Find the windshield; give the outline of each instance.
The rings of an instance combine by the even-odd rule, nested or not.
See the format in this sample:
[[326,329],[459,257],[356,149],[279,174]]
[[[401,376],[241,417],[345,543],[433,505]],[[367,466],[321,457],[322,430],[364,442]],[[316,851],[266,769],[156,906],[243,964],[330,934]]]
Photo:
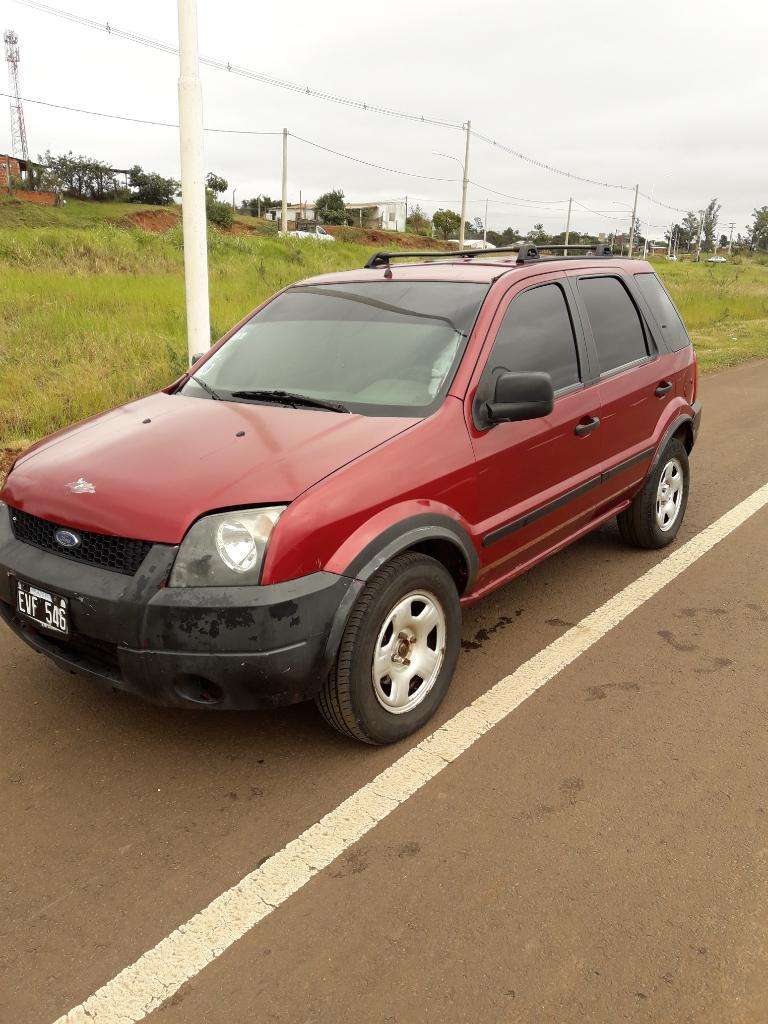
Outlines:
[[[471,329],[489,286],[485,284],[438,282],[379,282],[295,287],[279,295],[238,330],[195,374],[223,400],[257,400],[232,395],[244,391],[279,391],[343,404],[349,410],[370,415],[427,415],[437,407],[447,391]],[[191,377],[180,390],[184,394],[208,399],[214,396]]]

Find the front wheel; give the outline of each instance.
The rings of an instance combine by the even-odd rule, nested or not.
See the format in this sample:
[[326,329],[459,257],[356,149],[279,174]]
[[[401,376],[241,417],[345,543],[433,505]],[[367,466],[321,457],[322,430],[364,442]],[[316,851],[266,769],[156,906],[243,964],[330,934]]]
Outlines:
[[665,447],[655,467],[649,475],[642,489],[628,508],[616,517],[622,538],[634,546],[646,548],[662,548],[674,540],[681,526],[687,505],[690,473],[687,451],[679,438],[673,438]]
[[353,609],[343,635],[336,662],[315,702],[324,717],[336,730],[369,744],[394,743],[420,728],[433,716],[448,690],[459,654],[461,617],[458,591],[450,574],[439,561],[417,552],[405,552],[387,563],[372,576]]

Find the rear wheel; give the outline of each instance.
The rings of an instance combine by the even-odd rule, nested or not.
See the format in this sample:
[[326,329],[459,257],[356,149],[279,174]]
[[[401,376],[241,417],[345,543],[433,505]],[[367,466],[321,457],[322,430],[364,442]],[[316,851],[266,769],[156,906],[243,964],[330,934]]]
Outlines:
[[682,442],[674,437],[666,446],[657,464],[647,479],[643,488],[626,510],[618,515],[617,520],[622,538],[632,545],[645,548],[662,548],[674,540],[682,523],[687,505],[690,473],[687,452]]
[[432,716],[445,696],[453,675],[459,651],[461,617],[458,593],[453,579],[441,563],[418,552],[404,552],[373,574],[353,609],[343,635],[337,660],[316,702],[325,719],[340,732],[370,744],[386,744],[402,739],[424,725]]

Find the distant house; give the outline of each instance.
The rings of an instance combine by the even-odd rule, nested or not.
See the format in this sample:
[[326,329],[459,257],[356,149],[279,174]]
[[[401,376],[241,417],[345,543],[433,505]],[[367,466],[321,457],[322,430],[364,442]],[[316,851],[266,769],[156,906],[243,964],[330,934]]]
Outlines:
[[[405,199],[380,202],[346,202],[345,207],[353,224],[361,227],[397,231],[404,231],[406,223],[406,208]],[[308,224],[317,223],[317,213],[314,203],[289,203],[287,207],[288,230],[295,230],[298,221]],[[281,217],[281,206],[275,208],[264,214],[268,219],[279,222]]]
[[18,182],[24,179],[27,173],[27,162],[16,157],[5,154],[0,154],[0,186],[3,190],[8,191],[14,182]]
[[41,165],[6,154],[0,154],[0,193],[12,196],[16,199],[41,205],[55,205],[58,201],[58,196],[54,192],[35,190],[30,178],[33,168]]

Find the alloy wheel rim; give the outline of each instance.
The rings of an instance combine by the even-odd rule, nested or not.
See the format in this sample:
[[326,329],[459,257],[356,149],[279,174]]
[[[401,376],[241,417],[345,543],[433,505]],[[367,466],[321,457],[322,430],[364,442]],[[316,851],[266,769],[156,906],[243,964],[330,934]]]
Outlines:
[[658,484],[655,508],[656,523],[663,532],[667,532],[673,527],[679,516],[682,502],[683,490],[683,472],[681,463],[676,459],[671,459],[665,465]]
[[411,592],[396,603],[385,617],[374,648],[371,673],[374,692],[380,705],[391,714],[403,714],[416,708],[432,689],[439,675],[445,657],[446,623],[445,613],[437,597],[429,592],[420,590]]

